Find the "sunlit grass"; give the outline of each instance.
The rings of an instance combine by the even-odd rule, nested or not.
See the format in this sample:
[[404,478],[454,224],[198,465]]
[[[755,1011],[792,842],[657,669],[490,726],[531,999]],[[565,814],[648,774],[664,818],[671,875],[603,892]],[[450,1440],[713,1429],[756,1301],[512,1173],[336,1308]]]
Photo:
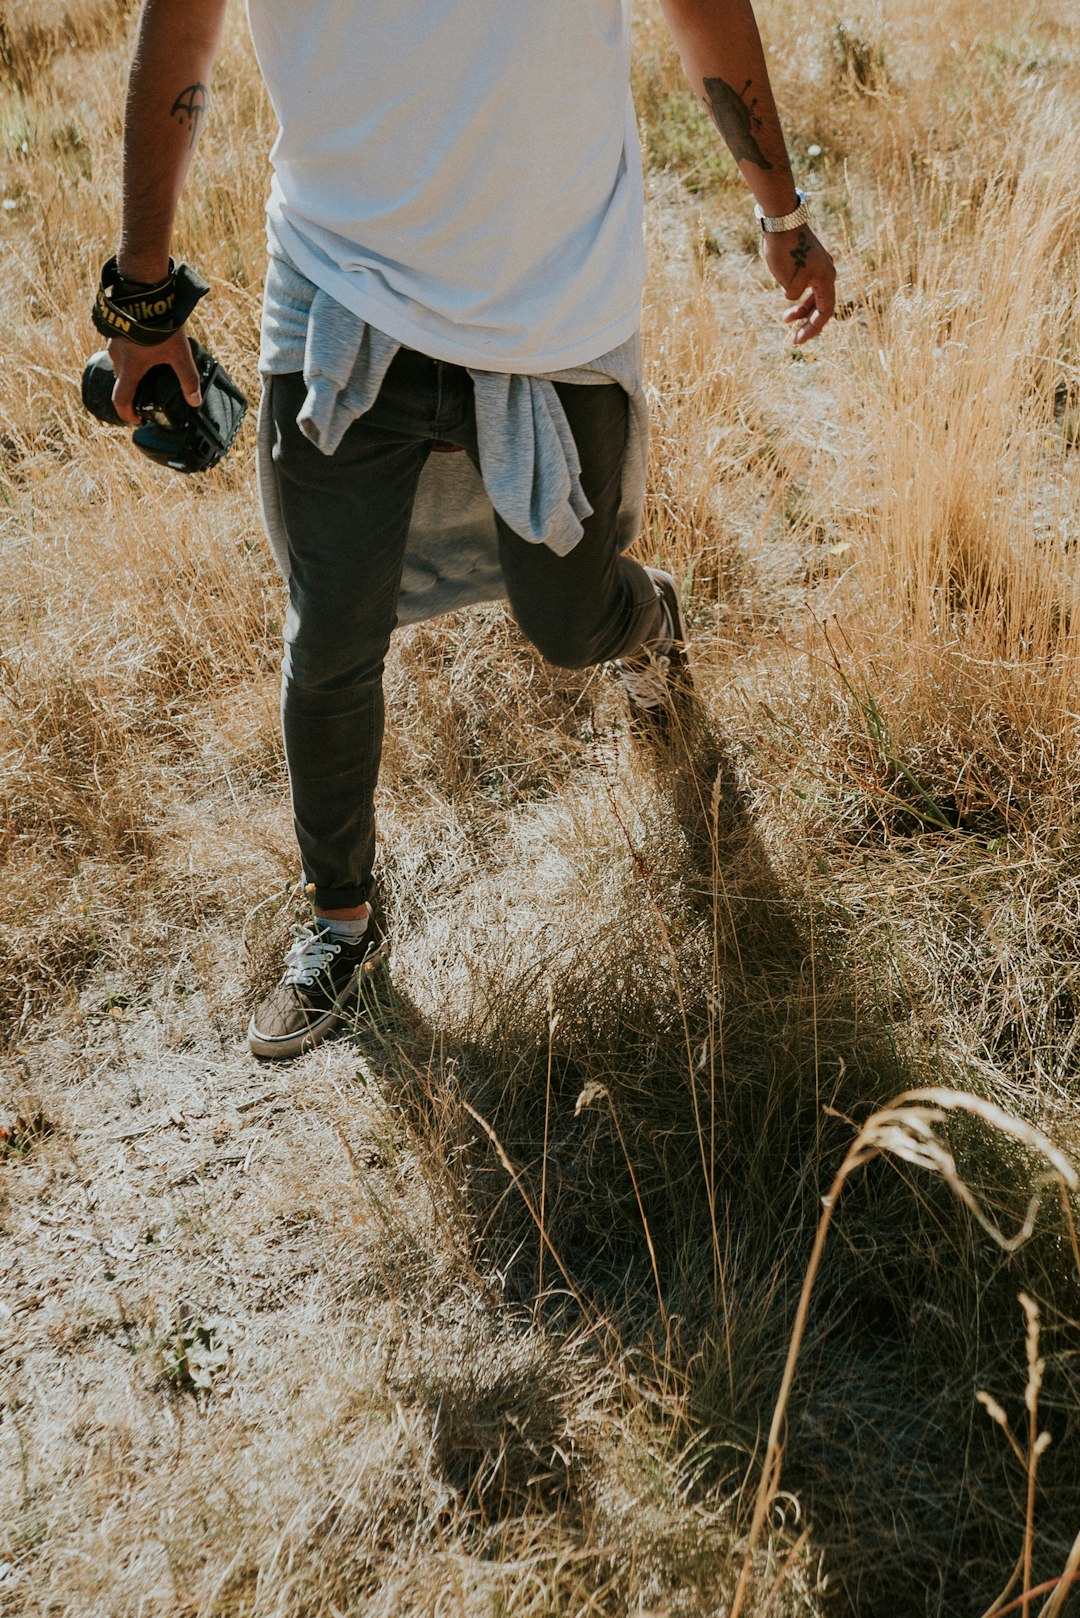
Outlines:
[[[90,286],[115,236],[123,77],[133,12],[84,2],[4,10],[0,99],[0,556],[4,571],[0,668],[0,1003],[13,1116],[43,1123],[0,1162],[0,1236],[45,1323],[14,1371],[16,1426],[0,1426],[0,1608],[117,1615],[723,1612],[746,1565],[748,1612],[958,1615],[1075,1567],[1078,1260],[1070,1202],[1039,1182],[1033,1138],[1076,1158],[1080,901],[1076,573],[1080,242],[1075,221],[1078,64],[1066,6],[952,0],[933,11],[760,7],[796,166],[841,269],[841,316],[820,344],[794,357],[759,261],[748,201],[687,92],[654,7],[640,7],[636,85],[650,172],[647,358],[654,443],[642,553],[675,567],[690,610],[701,705],[670,752],[632,746],[605,677],[542,668],[496,608],[400,632],[388,672],[391,724],[380,796],[383,883],[397,919],[394,980],[364,1037],[288,1072],[270,1102],[241,1049],[248,999],[275,969],[298,899],[275,705],[282,593],[257,529],[249,431],[209,478],[168,480],[79,408]],[[213,283],[200,333],[253,394],[271,116],[236,12],[215,79],[215,115],[182,205],[177,245]],[[988,1221],[1013,1229],[1043,1191],[1031,1238],[1006,1258],[917,1153],[869,1163],[847,1189],[792,1339],[822,1199],[873,1109],[928,1083],[969,1098],[938,1122],[940,1148]],[[1025,1319],[1040,1371],[1037,1480],[1023,1411]],[[142,1183],[123,1158],[149,1109],[167,1138]],[[114,1296],[79,1267],[64,1221],[126,1278]],[[763,1440],[781,1388],[790,1397],[780,1498]],[[192,1070],[214,1074],[221,1118],[178,1103]],[[67,1186],[90,1187],[97,1212],[59,1215]],[[205,1152],[189,1180],[175,1165],[179,1132]],[[80,1404],[41,1391],[84,1375],[94,1392]],[[772,1510],[746,1560],[755,1487]]]

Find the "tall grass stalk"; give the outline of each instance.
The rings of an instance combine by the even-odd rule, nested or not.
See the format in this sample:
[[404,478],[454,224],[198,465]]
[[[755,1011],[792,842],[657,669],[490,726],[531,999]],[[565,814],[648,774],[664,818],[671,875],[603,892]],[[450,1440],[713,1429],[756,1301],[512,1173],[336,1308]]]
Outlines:
[[[1009,1237],[986,1214],[976,1193],[960,1177],[952,1150],[934,1131],[954,1111],[968,1112],[1043,1158],[1060,1186],[1075,1192],[1080,1180],[1071,1163],[1041,1132],[979,1097],[953,1090],[930,1088],[906,1092],[868,1118],[852,1143],[825,1198],[799,1300],[780,1387],[772,1417],[750,1529],[729,1618],[739,1618],[749,1592],[754,1557],[764,1524],[778,1493],[782,1455],[781,1435],[819,1267],[838,1199],[850,1175],[884,1153],[940,1175],[986,1233],[1005,1250],[1014,1250],[1031,1235],[1039,1198],[1033,1195],[1022,1227]],[[1029,1581],[1035,1468],[1040,1446],[1034,1427],[1042,1371],[1038,1357],[1037,1319],[1030,1300],[1026,1300],[1029,1377],[1025,1403],[1033,1426],[1027,1461],[1028,1485],[1023,1564],[1026,1585]]]
[[1080,1576],[1080,1533],[1078,1533],[1070,1552],[1066,1565],[1054,1591],[1040,1612],[1039,1618],[1058,1618],[1070,1593],[1074,1584]]

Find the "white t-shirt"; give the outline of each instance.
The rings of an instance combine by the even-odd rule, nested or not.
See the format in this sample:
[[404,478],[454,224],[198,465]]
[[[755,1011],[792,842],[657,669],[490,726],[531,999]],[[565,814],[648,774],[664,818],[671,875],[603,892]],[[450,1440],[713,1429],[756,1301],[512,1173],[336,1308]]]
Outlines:
[[247,0],[253,41],[280,125],[268,211],[271,251],[279,247],[314,284],[382,332],[436,358],[487,370],[537,374],[585,363],[628,339],[638,327],[644,270],[641,160],[629,84],[630,0]]

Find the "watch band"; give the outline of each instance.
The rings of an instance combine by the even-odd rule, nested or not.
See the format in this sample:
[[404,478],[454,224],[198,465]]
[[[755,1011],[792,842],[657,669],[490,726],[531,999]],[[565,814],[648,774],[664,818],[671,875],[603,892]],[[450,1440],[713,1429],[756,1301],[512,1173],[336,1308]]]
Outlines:
[[759,204],[755,204],[755,215],[759,221],[763,232],[776,233],[792,230],[809,222],[809,211],[805,195],[801,190],[796,190],[797,206],[793,211],[781,216],[767,216]]

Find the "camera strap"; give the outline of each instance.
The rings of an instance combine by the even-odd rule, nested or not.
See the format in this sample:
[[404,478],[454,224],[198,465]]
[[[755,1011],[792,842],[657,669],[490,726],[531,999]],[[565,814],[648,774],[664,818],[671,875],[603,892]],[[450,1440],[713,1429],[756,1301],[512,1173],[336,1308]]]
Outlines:
[[153,286],[124,281],[118,272],[117,260],[114,256],[103,266],[92,312],[93,325],[106,337],[119,337],[143,346],[155,346],[165,341],[183,326],[202,297],[209,293],[209,285],[185,263],[175,266],[171,258],[168,277]]

